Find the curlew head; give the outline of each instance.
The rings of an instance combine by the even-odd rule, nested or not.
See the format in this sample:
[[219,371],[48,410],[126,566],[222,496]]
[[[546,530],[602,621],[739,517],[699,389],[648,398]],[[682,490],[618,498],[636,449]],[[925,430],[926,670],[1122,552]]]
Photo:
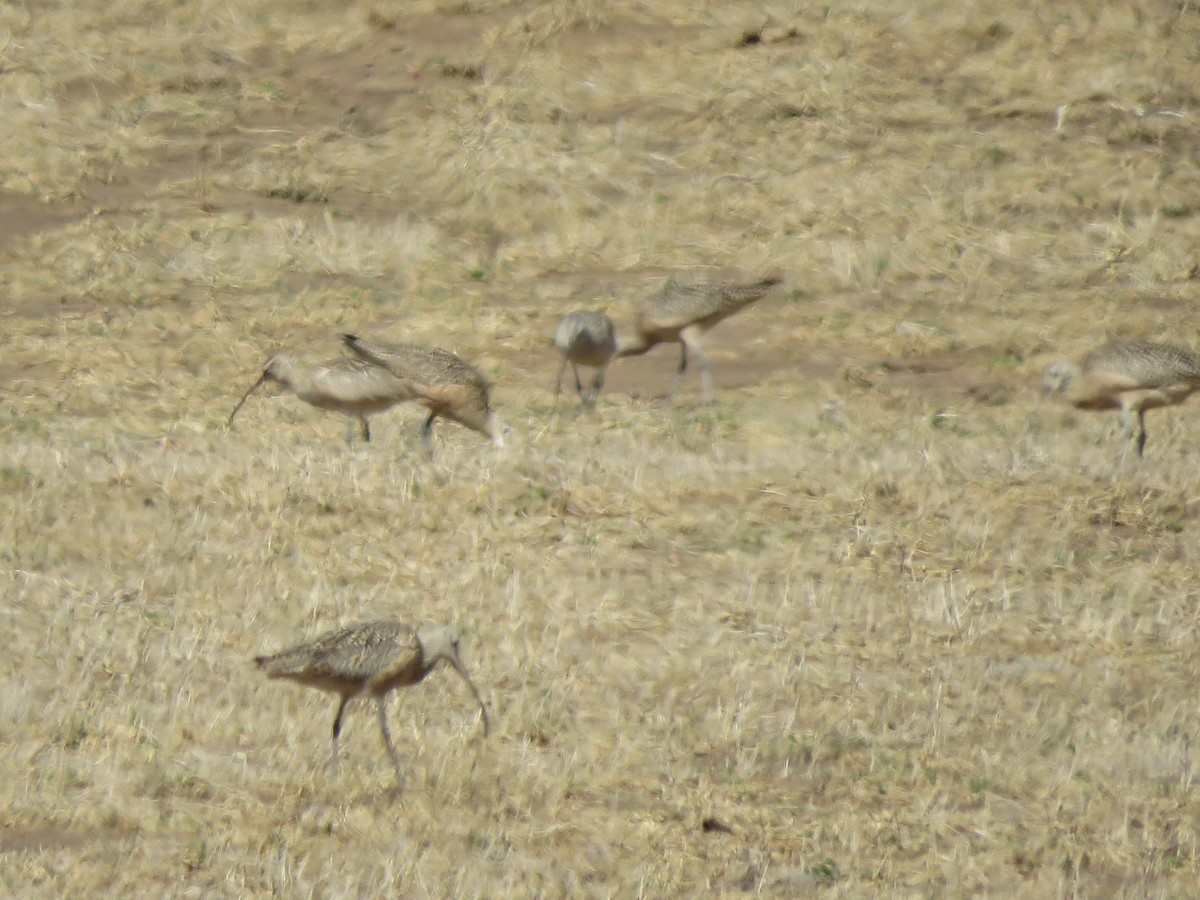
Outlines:
[[439,625],[426,624],[417,629],[417,640],[420,645],[424,664],[428,667],[432,667],[440,660],[444,660],[454,667],[466,683],[479,704],[485,737],[489,733],[490,725],[486,707],[477,689],[469,676],[461,659],[459,632],[453,624]]
[[1043,398],[1061,395],[1066,391],[1072,379],[1079,374],[1079,367],[1074,363],[1066,361],[1057,361],[1047,366],[1043,372],[1041,394]]
[[231,425],[236,415],[248,398],[260,387],[265,383],[272,381],[277,383],[286,384],[285,371],[292,365],[290,360],[284,353],[275,353],[270,356],[264,364],[262,372],[257,381],[248,389],[234,408],[227,421],[227,428]]
[[505,447],[504,433],[507,429],[505,425],[495,414],[486,395],[482,395],[477,402],[468,402],[441,412],[441,415],[483,435],[490,439],[495,447],[500,448]]

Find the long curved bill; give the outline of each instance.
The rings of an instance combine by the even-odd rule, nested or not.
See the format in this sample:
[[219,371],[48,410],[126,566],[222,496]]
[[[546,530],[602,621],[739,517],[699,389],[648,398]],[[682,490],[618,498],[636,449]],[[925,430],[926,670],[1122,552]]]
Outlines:
[[462,677],[467,684],[480,706],[481,716],[483,724],[483,730],[485,738],[489,733],[490,729],[489,718],[484,701],[467,673],[461,661],[456,658],[452,660],[452,664],[456,670]]
[[236,415],[246,401],[268,378],[267,374],[264,372],[259,378],[246,392],[231,413],[227,422],[227,428],[231,425]]

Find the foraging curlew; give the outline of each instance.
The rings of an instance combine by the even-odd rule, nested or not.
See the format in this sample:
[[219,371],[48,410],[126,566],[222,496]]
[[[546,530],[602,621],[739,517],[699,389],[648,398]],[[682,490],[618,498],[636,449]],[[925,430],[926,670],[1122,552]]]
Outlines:
[[[577,391],[584,406],[593,405],[603,387],[607,367],[614,357],[617,347],[612,320],[604,313],[596,311],[575,311],[566,315],[557,326],[553,343],[563,356],[554,391],[556,401],[561,391],[561,381],[568,362],[572,366]],[[579,377],[578,365],[593,367],[598,370],[592,383],[590,396],[585,393]]]
[[366,340],[351,334],[343,334],[343,340],[350,349],[369,363],[382,367],[404,383],[412,398],[421,401],[430,412],[421,429],[421,439],[427,455],[432,455],[432,426],[438,417],[448,418],[489,437],[497,447],[503,447],[501,424],[491,409],[489,384],[478,370],[451,352],[437,348]]
[[1043,395],[1057,395],[1077,408],[1088,410],[1119,410],[1127,438],[1134,439],[1133,414],[1137,414],[1136,444],[1138,456],[1142,457],[1147,438],[1144,417],[1146,410],[1181,403],[1200,388],[1200,357],[1190,351],[1169,345],[1142,341],[1112,341],[1094,350],[1078,364],[1066,361],[1051,363],[1043,373]]
[[370,442],[368,417],[412,397],[402,381],[386,370],[358,359],[340,358],[313,366],[297,364],[287,353],[277,353],[269,357],[258,380],[248,389],[229,416],[227,427],[231,424],[244,403],[260,386],[269,381],[281,384],[305,402],[317,408],[342,412],[351,419],[348,441],[352,434],[353,420],[360,422],[363,440]]
[[260,655],[255,658],[256,665],[272,679],[282,678],[342,695],[333,724],[331,767],[337,769],[338,741],[346,704],[355,697],[370,696],[377,699],[379,722],[385,745],[402,784],[404,778],[386,721],[386,694],[395,688],[413,685],[423,680],[441,660],[445,660],[457,670],[479,703],[485,736],[490,732],[487,710],[460,657],[458,632],[453,625],[425,625],[415,629],[399,622],[379,621],[347,627],[273,655]]
[[681,284],[672,279],[638,311],[635,339],[618,341],[617,357],[642,355],[658,343],[681,343],[681,358],[677,377],[668,396],[668,402],[672,399],[687,369],[689,349],[700,359],[703,403],[712,403],[712,379],[709,361],[702,347],[702,337],[713,326],[765,295],[783,279],[772,276],[751,284],[719,283]]

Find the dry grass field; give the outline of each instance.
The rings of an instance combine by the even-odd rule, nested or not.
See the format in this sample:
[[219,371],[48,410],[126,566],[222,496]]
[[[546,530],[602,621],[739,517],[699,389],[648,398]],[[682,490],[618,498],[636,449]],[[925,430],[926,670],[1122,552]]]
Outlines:
[[[1200,11],[1191,0],[788,3],[384,0],[357,3],[20,0],[0,5],[0,545],[4,650],[0,657],[0,894],[36,897],[686,897],[706,895],[1196,897],[1200,892],[1200,635],[1200,404],[1153,412],[1146,460],[1119,472],[1117,418],[1038,402],[1040,369],[1118,335],[1200,344]],[[438,425],[434,460],[422,456],[416,405],[376,416],[371,444],[345,443],[345,420],[276,391],[252,398],[229,430],[224,421],[271,351],[285,346],[311,362],[338,357],[345,331],[452,348],[487,373],[510,440],[503,450],[451,422]],[[753,278],[780,271],[786,286],[709,334],[717,403],[702,407],[694,371],[671,407],[662,402],[678,361],[673,346],[614,364],[595,412],[552,398],[554,323],[570,308],[606,308],[624,333],[639,301],[668,278]],[[336,776],[327,768],[334,697],[261,677],[250,660],[344,624],[374,618],[460,623],[466,663],[493,715],[486,740],[468,690],[449,669],[391,697],[391,723],[408,781],[400,793],[369,702],[350,706]]]

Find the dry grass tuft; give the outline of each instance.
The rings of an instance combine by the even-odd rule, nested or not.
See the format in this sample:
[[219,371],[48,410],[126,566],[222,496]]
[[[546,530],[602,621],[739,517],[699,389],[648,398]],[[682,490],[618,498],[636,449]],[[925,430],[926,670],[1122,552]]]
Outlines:
[[[4,328],[0,543],[6,634],[0,726],[0,883],[6,895],[688,895],[709,894],[1190,896],[1200,875],[1194,798],[1198,603],[1196,417],[1191,406],[1161,412],[1144,466],[1116,481],[1109,421],[1035,400],[1041,366],[1120,335],[1189,342],[1197,297],[1197,13],[1191,4],[727,4],[378,0],[364,7],[115,0],[109,3],[0,6],[0,318]],[[480,365],[513,440],[496,454],[463,428],[440,431],[435,464],[421,456],[415,407],[377,417],[371,446],[344,447],[341,420],[287,399],[259,402],[231,432],[222,425],[253,367],[278,345],[331,356],[346,329],[445,347]],[[250,657],[349,621],[459,621],[469,666],[493,712],[493,735],[481,743],[455,680],[439,677],[393,706],[392,724],[410,782],[401,804],[365,706],[349,710],[339,777],[311,752],[328,739],[328,707],[319,696],[264,687]],[[673,408],[659,403],[675,373],[658,355],[613,365],[595,413],[553,407],[553,324],[572,307],[607,308],[626,331],[638,301],[673,274],[739,278],[779,270],[786,289],[710,334],[718,404],[700,409],[690,380]]]

